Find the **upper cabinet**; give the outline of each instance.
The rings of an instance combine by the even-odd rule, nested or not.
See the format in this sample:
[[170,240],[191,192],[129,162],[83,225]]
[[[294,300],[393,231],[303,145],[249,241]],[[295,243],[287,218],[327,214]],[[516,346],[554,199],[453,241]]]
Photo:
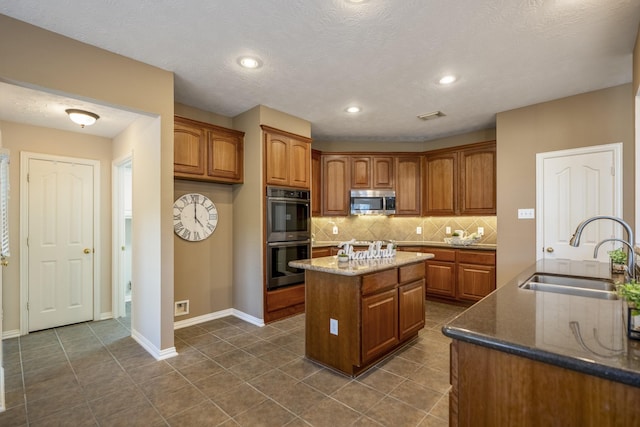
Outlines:
[[311,155],[311,216],[322,216],[322,191],[321,187],[322,177],[322,171],[321,152],[317,150],[312,150]]
[[416,216],[420,216],[421,212],[421,157],[416,154],[411,156],[398,156],[395,158],[396,180],[396,215]]
[[310,189],[311,181],[311,139],[262,125],[265,145],[265,170],[266,184],[269,185]]
[[244,133],[242,132],[184,118],[176,116],[174,120],[174,177],[183,179],[227,183],[243,183],[243,145]]
[[423,197],[423,215],[496,215],[496,150],[495,141],[491,141],[457,148],[440,150],[426,153],[425,158],[424,188]]
[[394,189],[394,156],[362,156],[356,155],[350,156],[351,162],[351,189]]
[[322,216],[347,216],[350,212],[350,184],[351,180],[350,167],[350,157],[341,155],[322,155]]

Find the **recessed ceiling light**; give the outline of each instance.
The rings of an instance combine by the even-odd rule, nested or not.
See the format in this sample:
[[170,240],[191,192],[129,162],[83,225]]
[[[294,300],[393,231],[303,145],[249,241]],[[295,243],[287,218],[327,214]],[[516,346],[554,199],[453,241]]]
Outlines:
[[362,110],[360,107],[356,106],[350,106],[345,109],[346,112],[351,113],[358,113],[362,111]]
[[247,57],[242,57],[238,58],[238,64],[243,67],[249,69],[254,69],[259,68],[262,66],[262,62],[260,59],[253,57],[245,56]]
[[439,79],[439,83],[443,85],[447,85],[452,83],[456,81],[457,79],[457,77],[453,75],[445,75]]

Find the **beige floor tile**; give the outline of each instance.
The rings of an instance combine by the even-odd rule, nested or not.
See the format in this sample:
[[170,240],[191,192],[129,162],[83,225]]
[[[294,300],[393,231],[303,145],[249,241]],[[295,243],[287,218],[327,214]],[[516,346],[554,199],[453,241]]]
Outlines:
[[241,384],[225,393],[220,394],[211,399],[212,401],[231,417],[234,417],[259,405],[267,399],[265,395],[245,383],[241,383]]
[[384,393],[377,391],[370,387],[356,381],[352,381],[332,394],[331,397],[343,403],[347,406],[359,412],[364,413],[382,399],[385,395]]
[[305,421],[316,427],[333,427],[343,425],[350,425],[360,418],[362,414],[331,398],[325,398],[323,401],[304,412],[301,416]]
[[164,391],[160,390],[151,397],[149,399],[153,405],[163,417],[168,418],[181,412],[197,405],[204,401],[206,397],[194,386],[189,384],[184,387],[168,391]]
[[365,415],[384,425],[403,426],[414,426],[421,422],[428,414],[424,411],[419,410],[391,397],[386,397],[379,402],[365,413]]
[[305,378],[303,382],[328,395],[343,387],[351,381],[351,378],[344,376],[346,375],[339,374],[328,369],[323,369]]
[[287,409],[297,415],[299,415],[307,409],[320,403],[324,399],[326,398],[326,395],[303,383],[299,382],[289,387],[284,388],[269,396]]
[[171,427],[214,426],[219,425],[228,420],[230,420],[229,416],[212,403],[207,401],[205,401],[198,405],[171,417],[167,421]]
[[429,412],[443,396],[443,394],[422,386],[414,382],[407,380],[394,389],[389,395],[417,409],[427,412]]
[[271,400],[266,400],[260,404],[260,405],[242,413],[233,419],[241,426],[254,427],[258,426],[265,427],[277,427],[285,425],[290,422],[295,418],[295,415],[288,411],[278,404]]
[[243,383],[243,380],[231,373],[225,370],[211,376],[201,379],[193,384],[208,398],[213,398],[218,395],[227,392],[232,389]]

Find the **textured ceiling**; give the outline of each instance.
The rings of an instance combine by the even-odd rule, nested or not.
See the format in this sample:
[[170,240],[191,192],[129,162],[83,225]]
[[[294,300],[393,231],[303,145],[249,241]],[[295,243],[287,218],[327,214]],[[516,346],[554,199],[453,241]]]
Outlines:
[[[495,126],[495,113],[558,98],[631,82],[632,52],[640,20],[640,0],[369,0],[355,5],[342,0],[70,0],[64,1],[0,0],[0,13],[143,62],[175,72],[175,101],[230,117],[262,104],[307,120],[312,123],[312,137],[317,140],[381,140],[398,141],[425,140]],[[237,57],[247,54],[257,55],[265,64],[258,70],[243,70],[237,64]],[[441,86],[436,82],[444,73],[454,73],[461,78],[451,86]],[[441,109],[447,116],[423,122],[415,116]],[[354,103],[364,108],[362,113],[349,115],[343,109]]]

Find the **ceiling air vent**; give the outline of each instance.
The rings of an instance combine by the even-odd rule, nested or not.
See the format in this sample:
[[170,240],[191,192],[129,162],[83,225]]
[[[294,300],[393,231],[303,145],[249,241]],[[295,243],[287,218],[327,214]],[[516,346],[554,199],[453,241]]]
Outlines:
[[416,116],[421,120],[425,120],[425,121],[429,120],[438,119],[437,118],[445,116],[444,112],[438,111],[433,111],[435,112],[431,112],[424,114]]

